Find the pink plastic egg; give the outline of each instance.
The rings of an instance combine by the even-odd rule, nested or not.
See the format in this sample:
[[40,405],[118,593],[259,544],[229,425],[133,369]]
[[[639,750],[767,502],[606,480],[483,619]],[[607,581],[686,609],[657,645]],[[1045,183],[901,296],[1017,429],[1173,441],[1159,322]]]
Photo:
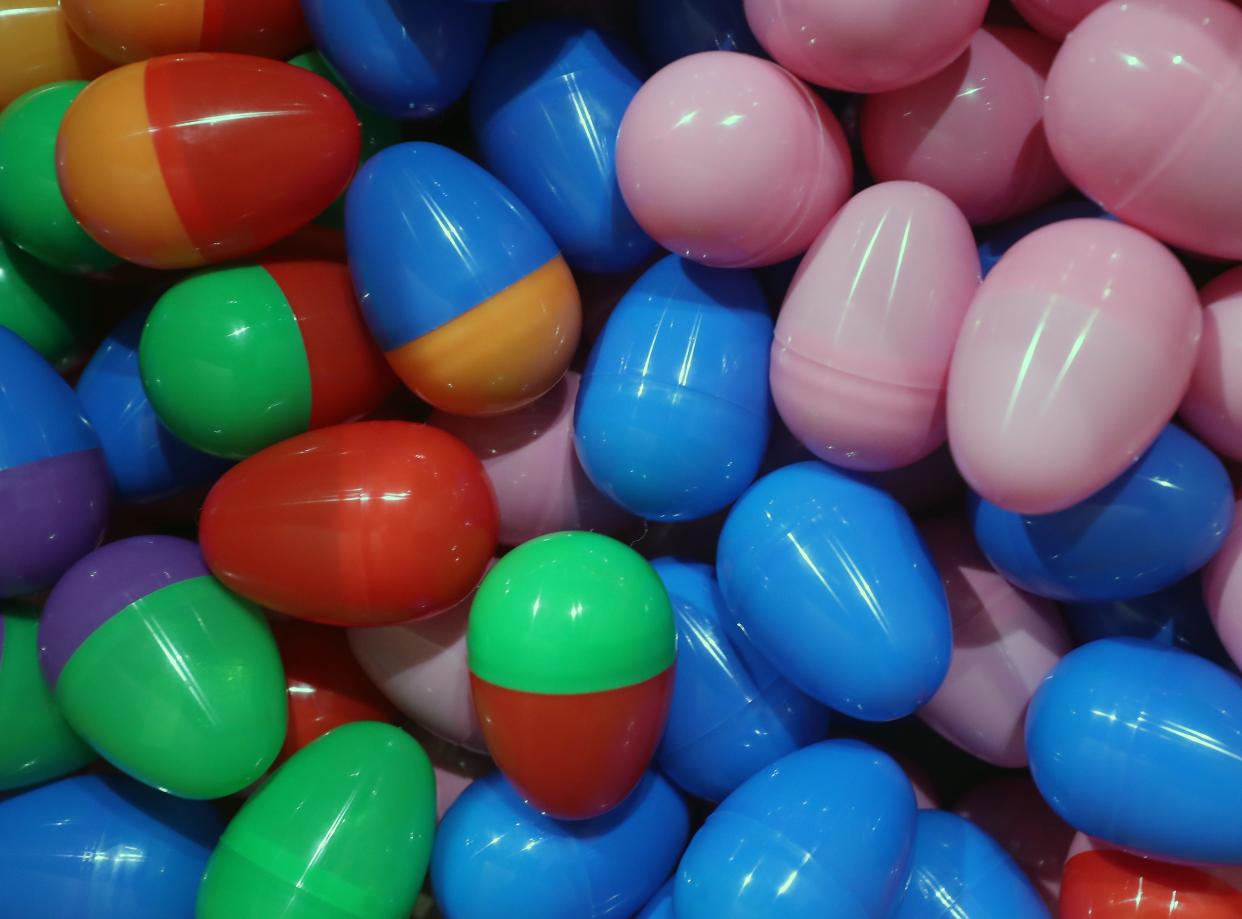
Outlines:
[[1219,551],[1203,570],[1203,595],[1213,623],[1223,645],[1236,665],[1242,666],[1242,501],[1236,503],[1232,527]]
[[1196,363],[1188,391],[1180,409],[1181,416],[1189,427],[1217,452],[1232,460],[1242,460],[1242,266],[1224,273],[1202,289],[1200,295],[1203,306],[1203,330]]
[[950,448],[965,480],[981,496],[1005,509],[1026,514],[1044,514],[1065,509],[1098,491],[1141,455],[1168,422],[1186,390],[1195,359],[1202,321],[1197,293],[1183,266],[1165,247],[1137,229],[1109,220],[1077,219],[1047,225],[1018,241],[988,274],[970,307],[950,365],[947,413]]
[[994,765],[1016,769],[1027,764],[1023,730],[1028,704],[1043,678],[1073,646],[1055,603],[1017,590],[992,568],[976,545],[969,525],[963,518],[951,517],[925,521],[919,527],[944,584],[952,619],[954,644],[948,674],[932,699],[919,710],[919,718],[956,746]]
[[930,454],[945,441],[944,390],[949,362],[962,320],[979,285],[979,256],[970,228],[958,208],[944,195],[927,186],[909,182],[890,182],[870,187],[852,198],[835,216],[804,257],[785,298],[774,332],[770,371],[772,394],[779,413],[791,432],[818,457],[836,465],[859,470],[891,469],[908,465]]
[[1045,35],[1056,40],[1062,40],[1084,17],[1108,0],[1012,0],[1014,6],[1022,17],[1035,29]]
[[804,251],[848,196],[852,180],[852,164],[846,140],[838,121],[814,92],[781,67],[760,58],[735,52],[711,51],[678,59],[650,77],[632,100],[621,123],[616,156],[619,185],[626,203],[642,228],[669,251],[717,267],[753,267],[778,263]]
[[563,530],[593,530],[614,536],[634,520],[600,493],[588,479],[577,458],[574,447],[573,418],[580,376],[571,371],[548,393],[532,404],[510,413],[483,418],[434,413],[428,422],[458,437],[480,458],[496,495],[500,519],[499,542],[513,547],[542,535]]
[[744,0],[747,20],[758,41],[780,64],[809,82],[836,89],[864,93],[884,92],[916,83],[948,65],[964,50],[983,21],[988,0],[833,0]]
[[1049,149],[1042,127],[1044,81],[1057,47],[1046,38],[1026,30],[990,26],[975,33],[968,50],[942,70],[923,81],[903,89],[869,96],[863,103],[861,121],[862,144],[868,166],[878,181],[902,179],[926,183],[948,195],[960,208],[972,225],[990,224],[1027,211],[1062,193],[1068,186]]
[[1242,259],[1242,185],[1237,160],[1242,143],[1242,11],[1224,0],[1130,0],[1105,4],[1081,22],[1065,42],[1048,77],[1046,123],[1049,142],[1059,163],[1073,183],[1113,214],[1173,245],[1221,258]]

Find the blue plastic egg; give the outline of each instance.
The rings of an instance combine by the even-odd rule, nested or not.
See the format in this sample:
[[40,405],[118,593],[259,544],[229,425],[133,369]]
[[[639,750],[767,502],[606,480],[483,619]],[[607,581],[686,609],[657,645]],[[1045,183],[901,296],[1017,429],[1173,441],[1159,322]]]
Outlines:
[[1143,456],[1108,486],[1076,505],[1056,513],[1030,516],[1008,511],[972,495],[970,509],[976,540],[991,563],[1010,581],[1029,592],[1064,601],[1118,600],[1149,594],[1172,585],[1203,566],[1219,550],[1232,522],[1234,503],[1231,483],[1225,468],[1212,451],[1177,426],[1168,425]]
[[647,901],[668,876],[684,846],[690,828],[687,806],[666,779],[648,772],[624,803],[601,817],[578,821],[560,821],[543,815],[525,804],[499,772],[475,780],[451,806],[436,831],[430,873],[437,905],[447,919],[598,919],[602,917],[629,918]]
[[947,673],[951,652],[951,622],[940,577],[909,515],[899,503],[879,487],[818,461],[785,466],[759,480],[731,509],[721,534],[717,554],[717,577],[727,603],[759,652],[786,678],[818,701],[854,718],[871,721],[892,720],[910,714],[932,697]]
[[198,451],[181,441],[160,423],[145,393],[138,364],[138,345],[148,310],[140,310],[121,322],[103,341],[81,374],[76,389],[78,398],[101,443],[116,494],[122,501],[137,502],[153,501],[212,481],[232,465],[227,461]]
[[676,618],[678,634],[674,691],[665,732],[655,760],[662,771],[688,793],[710,801],[720,801],[754,773],[783,756],[827,736],[829,711],[787,682],[753,649],[726,606],[710,565],[664,557],[651,563],[667,589]]
[[1162,859],[1219,864],[1242,864],[1242,679],[1198,656],[1138,639],[1105,639],[1082,646],[1063,658],[1035,694],[1027,715],[1026,742],[1032,775],[1043,797],[1063,819],[1082,832],[1130,850]]
[[50,586],[72,564],[96,547],[104,532],[111,501],[111,487],[106,462],[98,439],[71,388],[39,354],[12,331],[0,327],[0,598],[24,595]]
[[1007,251],[1022,238],[1047,225],[1066,220],[1084,218],[1117,219],[1093,202],[1076,198],[1054,203],[994,226],[988,229],[978,245],[982,272],[984,278]]
[[911,785],[896,762],[871,746],[854,740],[833,740],[815,744],[782,758],[741,785],[715,810],[692,839],[678,867],[674,903],[676,919],[823,919],[875,919],[886,916],[907,875],[915,825],[916,803]]
[[645,78],[640,65],[616,39],[584,26],[558,22],[544,22],[521,29],[498,44],[487,56],[470,91],[470,123],[485,165],[529,207],[558,244],[571,268],[592,272],[622,272],[638,267],[658,248],[631,216],[621,195],[616,175],[615,146],[621,118]]
[[673,908],[673,894],[675,887],[675,878],[670,878],[656,893],[635,919],[675,919]]
[[1039,894],[1023,871],[995,840],[968,820],[940,810],[920,810],[917,815],[909,875],[904,894],[888,919],[1050,919],[1050,914]]
[[743,0],[639,0],[638,17],[644,48],[655,67],[662,67],[678,58],[705,51],[734,51],[759,56],[767,56],[751,31],[746,19]]
[[8,919],[192,919],[200,878],[224,824],[211,803],[178,798],[119,775],[102,776],[86,774],[63,779],[0,801],[0,915]]
[[444,110],[464,95],[482,59],[491,30],[490,4],[437,0],[302,0],[302,9],[319,51],[340,75],[351,91],[367,106],[393,119],[427,118]]
[[634,283],[612,312],[591,353],[581,381],[575,416],[575,446],[586,474],[604,494],[629,511],[650,520],[683,521],[707,516],[731,504],[751,483],[763,458],[772,421],[767,378],[772,325],[761,288],[751,272],[711,268],[670,255],[655,264]]

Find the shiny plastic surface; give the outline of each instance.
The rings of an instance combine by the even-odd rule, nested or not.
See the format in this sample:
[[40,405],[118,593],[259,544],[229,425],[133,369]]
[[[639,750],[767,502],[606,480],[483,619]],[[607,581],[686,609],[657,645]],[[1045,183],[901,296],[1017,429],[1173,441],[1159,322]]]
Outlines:
[[499,916],[520,919],[627,919],[643,905],[672,869],[689,833],[688,809],[669,783],[657,773],[647,773],[632,796],[608,815],[578,822],[556,821],[529,808],[498,773],[476,780],[453,805],[438,828],[431,866],[432,885],[436,901],[446,919],[480,919]]
[[919,710],[919,717],[948,740],[977,757],[998,766],[1016,769],[1026,765],[1023,731],[1028,703],[1045,676],[1071,647],[1070,639],[1055,603],[1014,588],[991,567],[976,545],[968,522],[960,517],[944,517],[922,522],[919,529],[943,581],[952,620],[953,651],[948,674],[932,699]]
[[347,630],[348,641],[356,659],[371,680],[401,712],[431,733],[453,743],[477,752],[486,752],[486,746],[474,707],[467,660],[466,633],[470,609],[474,597],[473,593],[448,610],[428,618],[396,626]]
[[772,325],[762,290],[750,272],[715,269],[670,254],[643,273],[613,310],[584,370],[574,418],[576,452],[590,480],[617,504],[646,519],[676,521],[707,517],[732,503],[753,480],[763,458],[771,422],[767,382],[768,348]]
[[782,65],[809,82],[834,89],[860,93],[879,93],[914,84],[940,71],[965,51],[984,18],[988,0],[848,0],[831,4],[817,3],[813,0],[745,0],[746,17],[759,42]]
[[1079,23],[1061,49],[1047,80],[1046,127],[1051,148],[1066,175],[1084,192],[1120,218],[1173,245],[1231,260],[1242,258],[1242,226],[1236,218],[1242,203],[1242,185],[1235,181],[1236,151],[1242,143],[1242,84],[1237,69],[1242,50],[1242,10],[1224,0],[1139,0],[1106,4]]
[[978,543],[992,564],[1016,585],[1037,594],[1062,601],[1104,601],[1129,599],[1165,589],[1200,568],[1221,549],[1233,517],[1233,491],[1226,470],[1212,452],[1177,426],[1169,424],[1142,458],[1101,491],[1065,510],[1045,515],[1024,515],[1005,511],[972,495],[970,514]]
[[225,261],[259,251],[303,226],[329,206],[350,180],[359,158],[360,138],[357,119],[348,101],[326,80],[301,68],[253,56],[217,53],[192,53],[165,56],[119,68],[93,83],[76,98],[63,119],[57,145],[57,174],[69,209],[93,238],[114,254],[147,267],[180,268]]
[[1028,714],[1026,738],[1033,778],[1052,809],[1079,830],[1135,852],[1173,860],[1222,864],[1242,864],[1242,836],[1236,830],[1242,815],[1242,679],[1195,655],[1134,639],[1107,639],[1087,644],[1066,656],[1035,695]]
[[638,0],[637,13],[643,47],[647,56],[656,67],[662,67],[679,58],[706,51],[733,51],[762,56],[762,49],[752,33],[746,19],[743,0]]
[[79,365],[93,333],[96,316],[89,303],[90,288],[85,283],[55,270],[24,252],[8,240],[0,236],[0,325],[15,333],[58,370],[63,372]]
[[65,779],[0,801],[0,913],[8,919],[46,919],[63,916],[78,919],[191,919],[194,915],[194,898],[203,869],[223,826],[210,803],[186,801],[151,789],[121,775],[83,775]]
[[817,700],[856,719],[889,721],[910,714],[934,695],[949,667],[951,651],[950,617],[941,581],[924,544],[905,510],[882,490],[816,461],[786,466],[762,478],[731,509],[717,549],[717,574],[725,599],[757,650],[789,681]]
[[954,812],[969,820],[997,841],[1026,873],[1051,909],[1055,909],[1061,890],[1063,866],[1075,831],[1052,811],[1027,775],[997,778],[975,787],[955,803]]
[[502,545],[515,546],[536,537],[563,530],[590,530],[616,536],[634,523],[630,515],[602,494],[586,475],[574,449],[574,411],[580,387],[580,375],[568,370],[562,380],[540,399],[514,411],[491,417],[466,417],[435,411],[428,422],[461,439],[481,459],[497,499],[500,520],[499,539]]
[[406,143],[383,150],[362,167],[346,198],[346,229],[351,269],[363,314],[376,341],[408,388],[439,409],[466,415],[493,414],[518,408],[546,393],[563,375],[578,341],[581,316],[576,285],[554,243],[527,208],[491,174],[451,149],[430,143]]
[[144,387],[161,421],[188,444],[214,455],[238,459],[306,430],[353,420],[376,408],[398,383],[366,330],[356,303],[347,266],[333,262],[295,261],[216,270],[199,274],[174,286],[160,298],[146,321],[139,355]]
[[494,499],[480,463],[456,438],[428,426],[400,421],[376,421],[337,426],[301,434],[266,449],[235,466],[215,484],[204,505],[199,527],[204,554],[211,569],[230,588],[277,612],[331,625],[387,625],[432,615],[454,605],[475,587],[496,547],[497,517]]
[[1002,915],[1014,919],[1051,919],[1051,914],[1029,879],[998,843],[971,822],[953,814],[937,810],[923,810],[917,814],[913,847],[910,858],[911,868],[904,895],[890,915],[892,919],[993,919]]
[[686,791],[709,802],[722,800],[747,778],[784,755],[827,736],[829,711],[788,683],[753,648],[727,608],[710,566],[666,557],[651,562],[669,593],[678,627],[677,669],[667,726],[655,759],[661,770]]
[[985,499],[1015,513],[1042,514],[1063,510],[1089,497],[1117,477],[1149,447],[1172,416],[1189,382],[1200,334],[1201,310],[1191,280],[1171,252],[1139,231],[1113,221],[1069,220],[1045,226],[1017,242],[987,277],[969,309],[951,363],[948,390],[949,443],[962,477]]
[[693,837],[678,869],[674,901],[676,919],[758,919],[777,915],[790,919],[809,919],[829,913],[837,919],[866,919],[886,915],[896,903],[908,872],[916,824],[914,794],[900,767],[887,755],[866,744],[852,740],[823,741],[782,758],[741,785],[712,814]]
[[73,732],[60,712],[39,667],[38,640],[38,609],[9,606],[0,615],[0,793],[58,778],[86,766],[96,758],[96,754]]
[[287,686],[288,724],[283,745],[277,759],[277,765],[312,742],[340,725],[361,721],[397,723],[399,715],[368,677],[351,653],[344,633],[338,629],[290,619],[279,619],[270,624],[281,659]]
[[262,786],[230,822],[208,864],[197,898],[196,919],[292,916],[327,919],[406,919],[411,913],[430,858],[435,816],[434,779],[430,762],[419,744],[399,728],[374,722],[359,722],[340,726],[299,751]]
[[39,87],[25,94],[4,108],[0,118],[0,233],[42,261],[62,271],[83,273],[107,270],[117,264],[118,259],[89,237],[69,211],[57,181],[55,150],[59,126],[68,107],[87,85],[85,81],[65,81]]
[[852,164],[847,142],[838,122],[817,95],[781,67],[763,59],[726,51],[711,51],[682,58],[663,68],[643,85],[625,113],[617,140],[617,169],[622,195],[641,227],[670,252],[714,266],[737,268],[776,264],[803,252],[848,196],[852,180]]
[[640,65],[619,41],[596,30],[561,22],[544,22],[522,28],[491,49],[470,89],[470,126],[485,165],[528,206],[558,244],[571,268],[593,272],[620,272],[640,266],[657,248],[628,213],[617,183],[615,158],[616,138],[621,119],[646,75]]
[[969,50],[943,69],[912,86],[867,97],[862,106],[861,137],[867,165],[878,181],[901,179],[922,182],[942,191],[959,206],[972,225],[988,224],[1021,214],[1054,198],[1068,187],[1042,132],[1044,80],[1057,49],[1053,42],[1025,30],[990,26],[973,34]]
[[119,769],[155,787],[186,798],[213,798],[236,793],[266,771],[280,748],[286,729],[285,685],[278,653],[260,609],[224,589],[206,570],[195,543],[171,537],[133,537],[111,543],[83,558],[60,579],[48,598],[39,627],[40,664],[68,723],[88,744]]
[[1218,453],[1235,461],[1242,460],[1242,328],[1242,266],[1222,273],[1199,292],[1203,307],[1203,328],[1196,362],[1188,389],[1180,408],[1180,415],[1188,427]]
[[847,468],[874,470],[904,467],[934,452],[946,439],[944,404],[949,363],[961,323],[979,284],[979,261],[969,225],[952,202],[932,188],[909,182],[890,182],[868,188],[851,199],[830,222],[803,259],[785,297],[776,326],[771,357],[771,386],[777,410],[790,430],[819,458]]
[[109,65],[78,38],[69,26],[56,0],[0,0],[0,59],[5,63],[0,75],[0,110],[28,90],[56,81],[92,79],[107,70]]
[[104,531],[111,500],[111,490],[105,461],[97,439],[72,391],[41,356],[14,333],[0,327],[0,597],[17,596],[50,586],[67,568],[97,545]]
[[1048,205],[989,228],[982,236],[979,243],[979,253],[982,273],[985,278],[1008,250],[1022,238],[1046,225],[1066,220],[1086,218],[1115,219],[1093,202],[1076,198]]
[[1216,633],[1236,665],[1242,662],[1242,507],[1235,505],[1233,523],[1223,544],[1218,552],[1205,568],[1203,574],[1203,595]]
[[1104,4],[1108,0],[1012,0],[1014,7],[1026,22],[1038,31],[1056,40],[1062,40],[1084,18],[1096,8]]
[[180,440],[161,423],[148,399],[139,368],[139,342],[148,311],[140,309],[121,322],[102,342],[80,376],[76,391],[84,413],[98,434],[117,497],[122,502],[152,502],[213,481],[229,467],[229,461],[200,452]]
[[311,43],[298,0],[170,0],[64,0],[61,6],[68,23],[82,40],[112,62],[129,63],[164,54],[197,51],[222,51],[285,59]]
[[665,724],[673,688],[676,630],[667,592],[653,568],[631,548],[605,536],[582,532],[564,532],[531,540],[504,556],[484,578],[472,607],[466,636],[474,702],[488,749],[500,769],[534,807],[559,818],[576,819],[598,816],[616,806],[632,791],[651,760]]
[[483,57],[491,27],[491,5],[453,0],[356,0],[345,5],[335,0],[303,0],[302,6],[317,46],[362,101],[389,117],[406,119],[433,116],[451,105],[464,94]]
[[673,909],[673,895],[675,887],[675,878],[670,878],[655,894],[647,903],[641,912],[637,915],[636,919],[675,919]]

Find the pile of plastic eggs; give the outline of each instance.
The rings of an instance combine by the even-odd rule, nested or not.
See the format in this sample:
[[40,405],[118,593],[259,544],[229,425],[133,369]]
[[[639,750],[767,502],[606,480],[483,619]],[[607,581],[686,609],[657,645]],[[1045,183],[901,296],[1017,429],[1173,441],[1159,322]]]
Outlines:
[[1242,516],[1234,510],[1242,444],[1242,5],[1218,0],[0,0],[0,919],[822,919],[1242,919]]

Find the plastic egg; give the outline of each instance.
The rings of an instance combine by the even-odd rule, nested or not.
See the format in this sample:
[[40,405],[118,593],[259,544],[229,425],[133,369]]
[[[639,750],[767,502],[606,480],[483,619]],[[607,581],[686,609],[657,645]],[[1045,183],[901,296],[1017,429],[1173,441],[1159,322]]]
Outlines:
[[1179,861],[1242,864],[1242,837],[1237,830],[1242,810],[1242,679],[1195,655],[1134,639],[1107,639],[1087,644],[1066,656],[1035,695],[1028,714],[1026,740],[1033,778],[1050,806],[1074,828],[1135,852]]
[[677,919],[738,919],[779,915],[788,919],[808,919],[829,913],[837,919],[863,919],[887,915],[899,898],[907,875],[916,826],[914,794],[899,766],[887,755],[866,744],[851,740],[825,741],[787,755],[742,784],[708,818],[683,855],[677,874],[674,903]]
[[1203,596],[1217,634],[1235,664],[1242,662],[1242,560],[1242,506],[1235,505],[1232,527],[1219,551],[1206,567],[1203,573]]
[[71,729],[60,712],[39,668],[38,633],[38,610],[20,607],[6,607],[0,614],[0,792],[45,782],[78,770],[94,760],[97,755]]
[[1169,425],[1140,460],[1104,489],[1067,509],[1047,515],[1025,515],[1004,510],[988,502],[971,498],[971,518],[979,545],[992,564],[1012,583],[1033,593],[1063,601],[1104,601],[1128,599],[1167,588],[1202,567],[1221,548],[1233,518],[1233,492],[1226,470],[1211,451],[1175,425]]
[[988,0],[851,0],[831,4],[817,3],[813,0],[745,0],[746,17],[760,44],[781,64],[808,82],[835,89],[861,93],[885,92],[914,84],[941,70],[966,50],[975,32],[982,25]]
[[721,533],[717,556],[718,579],[726,601],[757,650],[789,681],[815,699],[851,717],[869,721],[893,720],[911,713],[932,698],[948,671],[952,646],[948,607],[937,571],[907,512],[883,490],[816,461],[787,466],[762,478],[733,507]]
[[431,427],[401,421],[374,421],[325,428],[285,440],[236,465],[215,484],[204,505],[199,527],[204,554],[213,572],[230,588],[276,612],[330,625],[387,625],[432,615],[456,604],[475,587],[496,547],[497,520],[495,502],[480,462],[456,439]]
[[1110,212],[1170,244],[1230,260],[1242,259],[1242,183],[1236,182],[1236,152],[1242,143],[1242,80],[1237,80],[1237,62],[1242,49],[1242,10],[1224,0],[1130,0],[1105,4],[1077,25],[1058,54],[1047,81],[1046,125],[1048,138],[1058,163],[1075,185]]
[[1203,329],[1196,362],[1187,393],[1180,407],[1180,414],[1187,426],[1217,452],[1234,461],[1242,460],[1242,372],[1238,368],[1242,359],[1242,295],[1242,266],[1222,273],[1199,292],[1203,307]]
[[968,312],[951,362],[948,389],[948,438],[959,470],[976,493],[1004,509],[1025,514],[1047,514],[1065,509],[1094,494],[1117,477],[1149,447],[1172,416],[1185,391],[1193,367],[1201,326],[1201,309],[1190,278],[1171,252],[1139,231],[1113,221],[1069,220],[1045,226],[1016,243],[985,279]]
[[33,348],[56,369],[63,372],[77,366],[82,359],[95,323],[95,314],[88,301],[92,292],[89,285],[56,271],[24,252],[11,242],[0,236],[0,326],[9,329]]
[[1025,21],[1038,31],[1055,40],[1063,40],[1078,23],[1096,8],[1104,4],[1108,0],[1012,0],[1014,7]]
[[421,744],[431,760],[435,777],[437,821],[441,819],[456,800],[476,779],[496,771],[493,762],[484,755],[449,743],[412,725],[411,733]]
[[588,917],[626,917],[637,911],[673,868],[689,833],[687,806],[662,776],[647,772],[632,795],[611,814],[573,823],[555,820],[532,809],[498,773],[475,780],[444,817],[437,833],[430,874],[437,904],[447,919],[482,919],[501,915],[509,919],[584,919]]
[[448,610],[418,621],[387,627],[351,629],[347,632],[349,644],[356,659],[371,680],[403,714],[431,733],[450,742],[480,753],[487,749],[475,711],[471,691],[466,644],[467,626],[473,593]]
[[405,919],[411,914],[430,856],[435,817],[434,777],[427,756],[415,740],[394,726],[372,722],[358,722],[338,727],[299,751],[264,784],[231,820],[207,864],[197,899],[196,919],[234,919],[241,916],[268,917],[297,915],[365,919]]
[[958,516],[923,522],[919,529],[944,583],[952,622],[953,651],[947,676],[931,700],[918,711],[920,719],[962,749],[994,765],[1017,769],[1027,764],[1023,735],[1027,704],[1045,676],[1072,646],[1055,603],[1017,590],[992,568],[975,544],[968,522]]
[[0,109],[31,89],[56,81],[90,79],[106,71],[110,65],[81,41],[69,26],[57,0],[0,0],[0,59],[5,63],[0,72]]
[[1042,127],[1044,80],[1056,51],[1055,43],[1025,30],[990,26],[975,33],[968,50],[939,72],[911,86],[867,97],[862,106],[861,135],[867,166],[878,181],[903,179],[925,183],[941,191],[956,203],[972,225],[988,224],[1021,214],[1054,198],[1069,187],[1049,149]]
[[580,375],[569,370],[558,384],[538,400],[512,412],[490,417],[465,417],[436,411],[428,422],[461,439],[481,460],[497,498],[500,519],[499,538],[502,545],[517,546],[529,539],[563,530],[592,530],[615,536],[633,523],[631,516],[603,495],[588,478],[575,452],[573,415],[580,386]]
[[636,919],[675,919],[673,908],[673,899],[675,887],[675,878],[670,878],[647,903],[641,912],[637,915]]
[[776,407],[787,426],[817,457],[843,467],[866,470],[889,469],[908,465],[931,453],[945,441],[944,393],[949,363],[961,322],[979,285],[979,260],[970,227],[952,201],[933,189],[910,181],[875,185],[859,193],[839,211],[806,254],[785,297],[776,326],[771,358],[771,385]]
[[714,269],[671,255],[658,262],[638,279],[613,311],[588,360],[577,401],[574,430],[577,453],[589,478],[605,495],[634,514],[653,520],[687,520],[705,517],[731,504],[754,479],[764,455],[771,421],[767,383],[768,349],[772,325],[761,289],[749,272]]
[[22,95],[7,106],[0,115],[0,231],[17,245],[42,261],[62,271],[82,273],[105,271],[115,266],[120,260],[89,236],[70,212],[60,189],[56,173],[56,142],[62,120],[71,103],[89,85],[84,81],[65,81],[42,86]]
[[234,54],[195,53],[166,56],[122,67],[95,81],[75,99],[63,119],[57,145],[57,175],[69,209],[88,233],[108,251],[149,268],[184,268],[225,261],[261,250],[304,225],[330,205],[351,179],[359,157],[359,127],[350,104],[330,83],[302,69],[281,62]]
[[1050,919],[1051,915],[1030,880],[997,842],[969,821],[938,809],[918,812],[915,824],[914,843],[910,857],[910,873],[904,894],[889,916],[893,919],[940,919],[947,915],[959,919],[988,919],[1002,915],[1020,919]]
[[596,272],[626,271],[641,265],[657,248],[628,212],[617,183],[615,157],[616,137],[623,114],[643,81],[643,71],[628,49],[602,32],[565,22],[542,22],[514,32],[491,50],[471,88],[470,125],[485,165],[533,211],[574,269]]
[[270,766],[284,739],[286,727],[285,685],[279,655],[261,611],[223,588],[205,567],[198,545],[185,539],[148,535],[111,543],[86,556],[63,576],[49,595],[39,626],[40,664],[69,725],[115,767],[146,783],[185,798],[213,798],[235,793],[253,782]]
[[73,916],[88,919],[178,919],[193,916],[194,900],[204,866],[223,827],[212,804],[188,801],[151,789],[123,776],[82,775],[61,780],[0,801],[0,913],[8,919],[44,919]]
[[969,820],[997,841],[1027,874],[1050,908],[1055,909],[1061,891],[1063,866],[1075,831],[1051,810],[1027,775],[994,779],[974,788],[958,801],[954,809],[957,814]]
[[60,5],[70,26],[84,42],[112,62],[129,63],[160,55],[196,51],[218,51],[284,58],[311,44],[298,0],[66,0]]
[[111,502],[111,491],[107,466],[98,440],[71,389],[35,351],[13,332],[0,328],[0,597],[18,596],[50,586],[68,567],[96,547],[103,535]]
[[743,0],[638,0],[637,15],[643,46],[648,58],[659,68],[679,58],[706,51],[732,51],[762,56],[763,51],[751,31],[746,19]]
[[229,467],[230,462],[195,450],[172,434],[159,420],[144,388],[139,366],[139,342],[148,311],[139,309],[114,328],[100,345],[79,378],[76,391],[82,409],[98,435],[117,497],[124,502],[145,502],[158,500],[213,481]]
[[[1071,634],[1077,644],[1113,637],[1140,638],[1200,655],[1224,666],[1231,666],[1230,658],[1222,645],[1209,614],[1200,577],[1197,573],[1163,590],[1125,600],[1065,604],[1062,608]],[[1228,557],[1229,537],[1217,557]],[[1206,571],[1219,570],[1210,563]],[[1235,507],[1235,522],[1241,517]]]
[[346,198],[346,228],[350,265],[362,310],[373,335],[399,377],[418,396],[438,409],[465,415],[495,414],[519,408],[549,391],[562,376],[577,345],[581,319],[576,283],[556,246],[531,213],[495,178],[460,154],[432,143],[407,143],[383,150],[362,167]]
[[720,801],[753,774],[783,756],[827,736],[829,711],[788,683],[752,647],[727,608],[709,565],[662,557],[651,563],[670,595],[678,630],[677,664],[668,723],[655,758],[660,770],[686,791],[708,801]]
[[1184,916],[1190,919],[1233,919],[1242,913],[1242,869],[1179,865],[1124,853],[1079,833],[1065,867],[1065,879],[1060,904],[1059,919],[1164,919],[1171,916]]
[[491,28],[491,9],[487,4],[447,0],[355,0],[345,5],[336,0],[303,0],[302,7],[318,48],[366,105],[391,118],[416,118],[432,116],[449,107],[464,94],[483,57]]
[[355,300],[348,268],[339,263],[302,261],[210,270],[175,285],[160,298],[146,321],[138,354],[144,388],[160,420],[177,436],[198,450],[229,458],[239,459],[295,434],[355,419],[377,408],[398,383],[368,333]]
[[776,264],[804,251],[849,195],[852,179],[851,155],[840,125],[816,94],[778,65],[750,55],[713,50],[683,58],[661,69],[642,86],[625,113],[617,140],[617,173],[624,200],[642,228],[670,252],[717,267],[737,268]]
[[616,807],[636,786],[652,758],[665,726],[673,688],[676,631],[667,592],[653,568],[630,547],[597,533],[564,532],[529,541],[503,557],[483,579],[473,603],[466,636],[474,703],[488,748],[498,767],[533,807],[561,820],[595,817]]
[[1010,248],[1027,235],[1049,224],[1066,220],[1085,218],[1116,219],[1092,202],[1076,198],[1054,203],[1022,215],[988,229],[979,242],[979,253],[982,273],[985,278]]
[[344,636],[338,629],[290,619],[280,619],[270,624],[281,659],[287,685],[288,725],[284,742],[276,762],[280,764],[301,749],[330,731],[344,724],[365,721],[397,723],[399,715],[370,680],[351,653]]

